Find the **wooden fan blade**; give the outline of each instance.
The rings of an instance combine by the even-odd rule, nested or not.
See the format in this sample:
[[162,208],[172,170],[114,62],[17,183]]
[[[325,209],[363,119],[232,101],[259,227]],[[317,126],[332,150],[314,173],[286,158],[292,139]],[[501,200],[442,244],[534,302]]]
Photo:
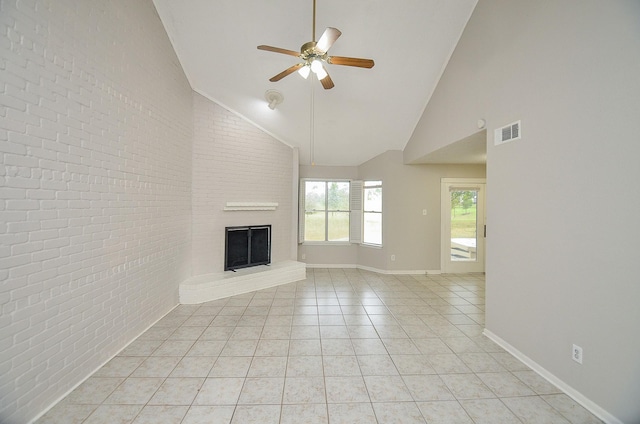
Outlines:
[[316,50],[322,53],[326,53],[336,40],[340,37],[341,33],[337,28],[328,27],[324,32],[318,41],[316,45]]
[[298,57],[299,57],[301,53],[290,50],[280,48],[266,45],[259,45],[256,49],[262,50],[279,53],[285,54]]
[[299,63],[297,64],[292,66],[280,73],[269,79],[271,80],[268,81],[275,82],[276,82],[296,71],[305,65],[303,63]]
[[348,57],[334,56],[330,56],[326,58],[327,63],[338,65],[359,67],[366,68],[372,68],[375,64],[373,60],[367,59]]
[[321,83],[325,90],[326,89],[330,89],[334,87],[334,84],[330,76],[327,73],[327,75],[324,79],[320,80]]

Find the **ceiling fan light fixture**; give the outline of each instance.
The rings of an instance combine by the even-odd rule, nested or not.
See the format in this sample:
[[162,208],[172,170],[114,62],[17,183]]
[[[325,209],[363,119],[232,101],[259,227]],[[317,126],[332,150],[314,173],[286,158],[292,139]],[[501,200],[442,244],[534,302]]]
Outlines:
[[341,31],[332,27],[327,27],[317,42],[315,37],[316,21],[316,0],[313,1],[312,41],[307,42],[302,45],[299,53],[295,51],[267,45],[261,45],[257,46],[258,49],[297,57],[302,60],[269,79],[272,82],[277,82],[296,71],[306,80],[311,72],[315,73],[325,90],[333,88],[335,86],[325,67],[325,64],[332,64],[364,68],[370,68],[374,66],[374,61],[370,59],[364,59],[351,57],[333,56],[328,56],[328,51],[334,43],[341,35]]
[[324,71],[323,68],[323,66],[320,60],[318,59],[313,59],[311,62],[311,69],[314,73],[318,74],[319,72]]
[[305,65],[298,70],[298,73],[305,79],[307,79],[311,71],[311,69],[309,65]]

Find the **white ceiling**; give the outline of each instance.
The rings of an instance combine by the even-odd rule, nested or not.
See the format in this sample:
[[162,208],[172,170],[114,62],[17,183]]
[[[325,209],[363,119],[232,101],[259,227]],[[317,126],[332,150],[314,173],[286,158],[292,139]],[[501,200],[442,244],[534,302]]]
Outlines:
[[[310,164],[310,143],[314,141],[314,161],[317,165],[356,166],[388,150],[402,150],[408,141],[478,0],[317,0],[316,40],[328,26],[338,28],[343,34],[329,50],[329,55],[369,58],[376,61],[372,69],[327,65],[327,69],[336,86],[325,91],[316,79],[303,80],[296,72],[273,84],[268,79],[300,61],[296,57],[258,50],[257,46],[263,44],[299,51],[301,44],[312,40],[312,0],[154,0],[156,8],[193,89],[246,119],[288,145],[300,148],[300,164]],[[274,111],[268,108],[264,93],[270,89],[279,90],[285,100]],[[312,97],[315,124],[312,138]]]

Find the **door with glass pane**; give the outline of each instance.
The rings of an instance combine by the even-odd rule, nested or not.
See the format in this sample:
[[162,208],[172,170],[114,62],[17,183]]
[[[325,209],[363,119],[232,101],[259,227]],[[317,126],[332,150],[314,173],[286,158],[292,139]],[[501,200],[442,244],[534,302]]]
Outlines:
[[442,178],[441,210],[442,231],[441,260],[442,272],[452,273],[484,272],[485,222],[484,203],[485,179],[464,179]]

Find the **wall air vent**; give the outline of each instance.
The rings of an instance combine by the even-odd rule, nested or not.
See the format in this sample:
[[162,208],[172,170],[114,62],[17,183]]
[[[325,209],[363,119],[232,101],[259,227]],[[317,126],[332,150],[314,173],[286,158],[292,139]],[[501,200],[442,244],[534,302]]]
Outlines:
[[498,145],[512,141],[517,140],[521,138],[521,121],[516,121],[516,122],[500,128],[495,129],[494,136],[494,145]]

